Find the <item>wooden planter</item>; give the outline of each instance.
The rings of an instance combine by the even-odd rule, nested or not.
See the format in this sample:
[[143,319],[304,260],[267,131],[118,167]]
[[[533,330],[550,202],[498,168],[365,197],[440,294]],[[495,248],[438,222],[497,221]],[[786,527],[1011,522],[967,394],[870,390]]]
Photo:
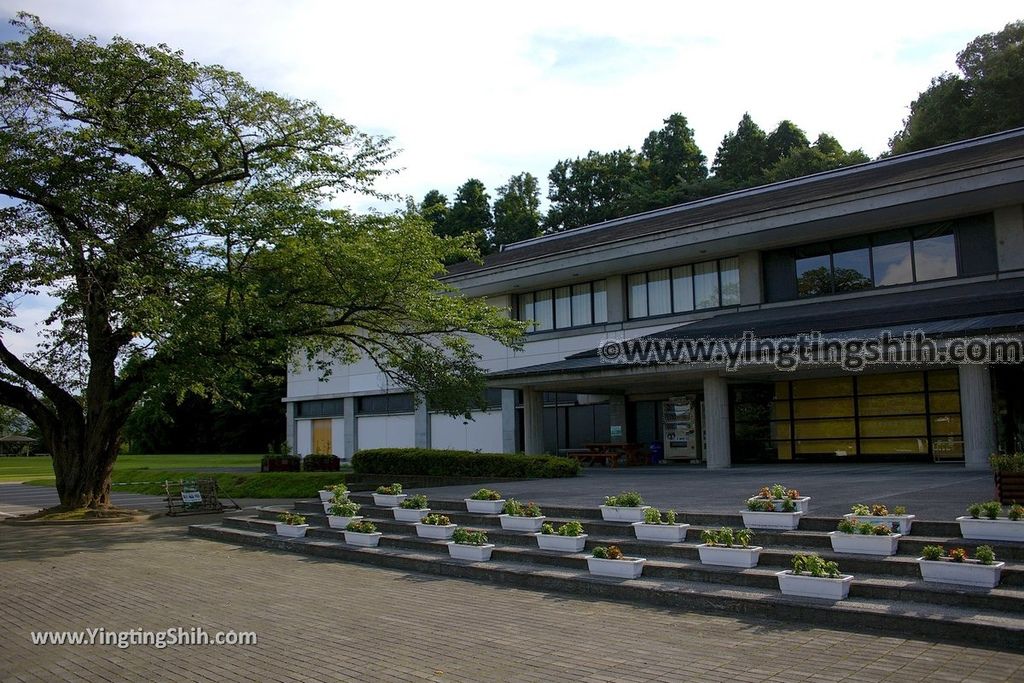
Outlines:
[[1015,503],[1024,503],[1024,472],[994,472],[995,490],[995,496],[1002,504],[1007,505]]

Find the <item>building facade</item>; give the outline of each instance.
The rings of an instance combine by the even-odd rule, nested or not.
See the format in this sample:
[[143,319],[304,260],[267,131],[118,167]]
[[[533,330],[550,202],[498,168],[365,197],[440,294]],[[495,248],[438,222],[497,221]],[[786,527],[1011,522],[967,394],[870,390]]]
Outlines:
[[[985,468],[990,452],[1024,448],[1024,370],[1011,345],[1024,332],[1024,128],[951,145],[702,200],[509,245],[480,264],[455,264],[446,279],[467,295],[480,297],[532,325],[519,353],[483,339],[476,342],[490,379],[486,410],[465,421],[439,414],[393,385],[370,363],[338,364],[325,382],[313,371],[292,371],[288,383],[288,439],[296,453],[331,452],[348,459],[359,448],[414,446],[502,452],[555,453],[597,442],[641,443],[664,460],[724,467],[745,462],[836,461],[907,461],[964,463],[968,468]],[[856,363],[849,356],[885,334],[925,348],[932,356],[910,356],[906,348]],[[745,351],[748,361],[731,368],[693,345]],[[676,354],[669,363],[642,353],[652,341]],[[949,358],[956,345],[973,351],[971,358]],[[779,362],[785,352],[800,363]]]

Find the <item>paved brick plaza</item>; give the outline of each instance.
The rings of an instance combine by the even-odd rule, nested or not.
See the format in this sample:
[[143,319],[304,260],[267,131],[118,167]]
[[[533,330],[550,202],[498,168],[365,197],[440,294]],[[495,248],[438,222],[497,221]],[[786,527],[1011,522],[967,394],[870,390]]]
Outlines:
[[[465,681],[795,681],[1024,681],[1024,655],[756,621],[589,600],[319,560],[310,557],[246,549],[185,536],[185,520],[164,520],[142,524],[99,527],[0,527],[0,680],[5,681],[144,681],[177,680],[259,681],[408,680]],[[171,648],[94,646],[32,646],[28,631],[103,627],[109,630],[191,628],[258,632],[256,646]]]

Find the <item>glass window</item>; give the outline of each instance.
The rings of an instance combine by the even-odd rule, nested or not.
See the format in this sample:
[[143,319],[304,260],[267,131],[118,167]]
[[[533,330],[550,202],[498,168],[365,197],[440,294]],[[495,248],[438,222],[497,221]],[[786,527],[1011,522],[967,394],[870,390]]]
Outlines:
[[575,326],[584,325],[588,325],[592,323],[591,305],[591,286],[589,282],[584,284],[573,285],[572,290],[572,324]]
[[734,257],[720,260],[721,296],[721,305],[725,306],[740,305],[740,300],[739,262],[737,257]]
[[654,316],[667,314],[672,312],[669,269],[659,269],[648,273],[648,315]]
[[553,329],[554,326],[552,294],[550,290],[543,290],[535,293],[535,301],[534,314],[537,324],[535,329],[539,331]]
[[838,251],[833,254],[833,275],[832,280],[835,293],[858,291],[873,287],[870,263],[870,250],[866,247],[842,251]]
[[[519,295],[518,300],[519,304],[518,319],[522,321],[530,321],[534,320],[534,295],[533,292]],[[531,325],[527,331],[531,331],[536,329],[536,325]]]
[[571,307],[571,287],[565,286],[555,289],[555,323],[557,328],[566,328],[572,326]]
[[917,281],[923,281],[953,277],[957,276],[955,237],[951,234],[921,239],[916,239],[913,244],[915,271]]
[[694,307],[693,296],[693,292],[692,265],[677,267],[672,269],[672,274],[673,304],[675,312],[683,312],[692,311]]
[[647,298],[646,273],[637,274],[629,275],[628,279],[629,297],[629,318],[635,318],[646,317],[648,313]]
[[816,245],[811,247],[802,249],[798,252],[796,260],[797,291],[800,297],[823,295],[832,293],[832,279],[831,264],[827,245]]
[[694,279],[695,303],[697,309],[714,308],[720,306],[719,285],[717,262],[710,261],[696,264],[694,268]]
[[608,319],[607,312],[607,302],[606,283],[603,279],[593,283],[593,321],[596,323],[606,323]]
[[908,283],[913,281],[913,268],[909,235],[906,231],[897,231],[874,238],[874,244],[872,248],[872,258],[874,269],[874,282],[876,286],[885,286]]

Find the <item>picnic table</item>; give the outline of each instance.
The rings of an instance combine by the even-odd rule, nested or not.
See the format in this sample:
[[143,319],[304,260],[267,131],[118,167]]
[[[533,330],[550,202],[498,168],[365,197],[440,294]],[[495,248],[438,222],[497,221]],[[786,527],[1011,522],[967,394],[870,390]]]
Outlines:
[[564,449],[560,451],[568,457],[576,458],[581,464],[590,465],[602,464],[613,468],[617,467],[619,459],[624,459],[626,465],[636,465],[649,464],[650,457],[644,444],[635,443],[602,442],[584,443],[584,448]]

